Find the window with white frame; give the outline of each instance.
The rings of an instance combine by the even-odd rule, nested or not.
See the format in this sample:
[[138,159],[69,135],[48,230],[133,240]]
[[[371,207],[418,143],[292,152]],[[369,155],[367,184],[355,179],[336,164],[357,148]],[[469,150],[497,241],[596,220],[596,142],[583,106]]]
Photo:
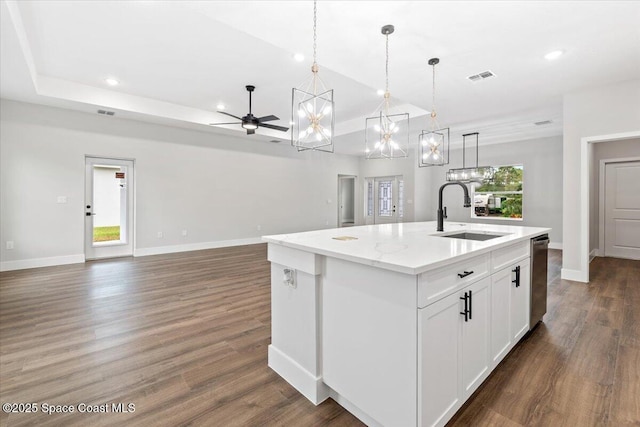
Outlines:
[[508,165],[506,166],[498,166],[492,168],[492,178],[483,181],[480,185],[472,186],[473,196],[473,208],[471,211],[471,218],[485,218],[523,220],[523,165]]

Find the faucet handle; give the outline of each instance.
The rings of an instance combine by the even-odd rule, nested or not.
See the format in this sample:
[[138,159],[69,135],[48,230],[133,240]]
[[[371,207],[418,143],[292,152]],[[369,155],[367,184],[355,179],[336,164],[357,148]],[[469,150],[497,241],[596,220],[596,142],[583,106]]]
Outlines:
[[443,209],[443,218],[446,218],[444,219],[448,218],[447,215],[447,209],[446,205]]

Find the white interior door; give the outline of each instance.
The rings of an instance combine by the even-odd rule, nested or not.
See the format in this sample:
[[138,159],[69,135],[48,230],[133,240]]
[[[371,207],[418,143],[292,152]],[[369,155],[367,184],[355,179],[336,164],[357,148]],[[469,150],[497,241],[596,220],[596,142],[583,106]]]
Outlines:
[[134,162],[130,160],[86,157],[85,188],[85,259],[91,259],[126,256],[133,256],[133,194]]
[[605,167],[605,256],[635,259],[640,259],[640,160],[631,162],[608,163]]
[[403,201],[402,192],[402,177],[394,176],[390,177],[379,177],[374,179],[374,224],[394,223],[398,222],[402,217],[402,205]]

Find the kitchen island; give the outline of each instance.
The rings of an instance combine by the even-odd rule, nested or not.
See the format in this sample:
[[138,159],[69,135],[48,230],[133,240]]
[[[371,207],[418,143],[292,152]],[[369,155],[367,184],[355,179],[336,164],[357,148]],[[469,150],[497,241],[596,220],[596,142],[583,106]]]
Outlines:
[[268,258],[271,263],[272,323],[272,342],[269,348],[269,366],[316,405],[329,396],[370,426],[440,426],[446,423],[529,329],[530,239],[548,232],[549,228],[446,223],[444,232],[436,232],[436,222],[423,222],[364,226],[263,237],[268,244]]

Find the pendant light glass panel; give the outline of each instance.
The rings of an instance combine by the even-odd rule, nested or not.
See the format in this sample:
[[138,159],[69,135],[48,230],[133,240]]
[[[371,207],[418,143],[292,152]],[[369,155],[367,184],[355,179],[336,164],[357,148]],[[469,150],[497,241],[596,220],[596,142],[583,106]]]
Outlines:
[[396,112],[392,106],[391,97],[389,90],[389,35],[394,32],[394,25],[384,25],[381,30],[386,39],[385,85],[384,100],[373,115],[365,120],[365,159],[387,159],[407,157],[409,152],[409,113]]
[[316,29],[317,19],[317,2],[314,0],[313,21],[313,62],[311,68],[312,76],[307,84],[292,90],[291,144],[300,151],[313,150],[329,152],[334,152],[333,140],[335,120],[334,111],[333,90],[328,90],[318,74],[319,68],[316,61],[317,53],[317,33]]
[[365,155],[367,159],[390,159],[408,156],[409,131],[408,127],[409,113],[387,114],[381,111],[377,116],[366,119],[366,140]]

